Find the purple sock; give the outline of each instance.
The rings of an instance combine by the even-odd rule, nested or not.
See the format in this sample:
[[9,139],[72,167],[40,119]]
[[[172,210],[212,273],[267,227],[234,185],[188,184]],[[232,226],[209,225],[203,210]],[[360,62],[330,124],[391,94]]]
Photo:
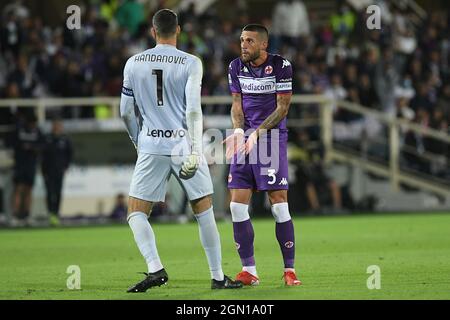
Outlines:
[[276,236],[280,246],[282,252],[284,263],[285,268],[294,268],[295,252],[295,241],[294,228],[292,220],[281,223],[276,223]]
[[253,244],[254,240],[254,232],[252,224],[250,219],[240,222],[233,222],[234,238],[239,255],[243,266],[255,266],[254,252],[254,248]]

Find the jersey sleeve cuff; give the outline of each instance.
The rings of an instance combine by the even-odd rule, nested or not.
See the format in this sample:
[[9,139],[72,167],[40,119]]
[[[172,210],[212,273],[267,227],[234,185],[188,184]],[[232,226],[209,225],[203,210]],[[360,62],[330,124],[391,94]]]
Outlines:
[[292,82],[277,82],[276,85],[276,92],[291,92],[292,90]]
[[276,94],[279,95],[292,94],[292,91],[277,91]]

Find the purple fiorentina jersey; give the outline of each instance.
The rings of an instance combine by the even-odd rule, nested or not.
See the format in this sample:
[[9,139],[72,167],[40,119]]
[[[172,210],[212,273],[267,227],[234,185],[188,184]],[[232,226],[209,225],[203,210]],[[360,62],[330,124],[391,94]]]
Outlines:
[[[232,93],[240,93],[242,97],[242,103],[245,121],[245,132],[249,129],[256,129],[277,107],[276,98],[277,94],[290,94],[292,90],[292,67],[289,61],[278,55],[269,54],[265,62],[258,67],[252,67],[248,64],[244,64],[240,58],[233,60],[229,67],[229,85]],[[267,135],[258,138],[258,149],[264,146],[268,153],[268,158],[263,157],[266,153],[257,152],[255,147],[251,154],[245,157],[244,161],[238,161],[239,157],[237,154],[231,164],[228,179],[228,189],[250,189],[262,191],[288,189],[287,131],[285,117],[274,129],[279,129],[279,135],[271,134],[270,129]],[[254,157],[252,162],[252,153]]]
[[[251,128],[256,129],[276,108],[276,94],[292,93],[292,67],[290,62],[279,55],[269,54],[266,60],[261,66],[253,67],[248,63],[243,63],[240,58],[233,60],[229,66],[229,85],[231,93],[240,93],[242,97],[242,103],[245,120],[245,130]],[[280,129],[280,133],[286,130],[286,119],[283,119],[275,128]]]

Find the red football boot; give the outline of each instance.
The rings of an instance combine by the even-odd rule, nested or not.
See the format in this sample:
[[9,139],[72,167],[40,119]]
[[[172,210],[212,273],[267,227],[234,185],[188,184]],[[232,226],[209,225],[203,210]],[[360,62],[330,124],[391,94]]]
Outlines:
[[297,277],[295,273],[296,272],[290,271],[286,271],[288,272],[284,272],[284,276],[283,276],[285,283],[286,286],[295,286],[302,285],[302,283]]
[[259,278],[246,271],[240,271],[242,272],[238,273],[235,280],[237,281],[241,281],[243,285],[254,286],[258,285],[259,283]]

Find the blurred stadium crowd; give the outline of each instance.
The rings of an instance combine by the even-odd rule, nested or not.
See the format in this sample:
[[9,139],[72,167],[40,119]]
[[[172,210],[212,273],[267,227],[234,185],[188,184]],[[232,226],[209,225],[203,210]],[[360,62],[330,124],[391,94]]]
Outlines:
[[[390,1],[381,0],[371,1],[382,9],[380,30],[369,30],[366,25],[368,14],[358,1],[340,1],[337,8],[325,23],[313,25],[307,8],[301,0],[277,1],[274,8],[256,21],[248,2],[241,0],[231,0],[226,3],[233,10],[227,13],[220,12],[214,4],[201,13],[192,4],[178,11],[182,32],[179,38],[179,48],[202,58],[204,65],[203,95],[229,95],[227,76],[228,63],[240,54],[239,37],[241,28],[247,23],[258,22],[265,24],[270,30],[269,52],[281,54],[292,62],[294,69],[294,94],[316,93],[356,103],[442,131],[449,132],[450,116],[450,47],[449,28],[450,16],[447,11],[429,12],[427,18],[419,23],[413,23],[412,13]],[[154,45],[154,40],[149,36],[150,16],[159,9],[168,5],[166,1],[112,0],[86,0],[83,9],[81,29],[70,31],[65,26],[64,20],[59,27],[49,27],[40,17],[35,15],[20,1],[13,1],[1,11],[0,40],[0,98],[118,96],[121,88],[123,66],[130,56]],[[415,151],[404,155],[409,165],[420,171],[439,174],[420,158],[420,154],[426,152],[450,158],[448,145],[413,133],[403,132],[404,143]],[[102,108],[62,108],[59,116],[66,118],[90,118],[99,116]],[[311,127],[304,130],[295,131],[291,138],[299,148],[307,141],[319,141],[319,127]],[[358,123],[362,116],[335,108],[335,120],[345,124]],[[291,108],[289,116],[295,118],[317,118],[317,108]],[[11,124],[17,121],[14,108],[0,108],[0,124]],[[204,114],[229,114],[228,106],[205,106]],[[331,186],[334,202],[337,207],[339,194]]]
[[[271,30],[270,51],[287,57],[295,65],[295,93],[305,93],[329,91],[336,97],[394,113],[415,121],[426,122],[438,129],[446,129],[450,113],[449,50],[449,17],[446,11],[431,12],[422,25],[416,26],[409,20],[408,13],[386,1],[378,1],[382,10],[382,30],[367,30],[365,10],[358,11],[344,1],[327,23],[311,29],[306,8],[302,1],[277,1],[272,15],[259,19]],[[155,45],[148,32],[150,18],[157,9],[166,5],[164,0],[150,7],[149,2],[129,0],[91,0],[86,2],[80,30],[68,30],[63,20],[60,27],[51,28],[38,16],[34,16],[20,1],[11,3],[3,9],[0,36],[0,68],[5,71],[0,74],[0,98],[53,96],[70,97],[107,95],[116,97],[120,89],[123,64],[131,55]],[[228,95],[227,64],[239,54],[239,36],[242,25],[254,21],[246,1],[229,1],[234,13],[224,19],[213,5],[199,15],[193,4],[179,13],[182,34],[179,39],[179,48],[203,58],[205,75],[203,95]],[[218,108],[204,110],[208,113],[228,113],[227,109]],[[337,116],[345,121],[353,120],[348,114],[342,113]]]

